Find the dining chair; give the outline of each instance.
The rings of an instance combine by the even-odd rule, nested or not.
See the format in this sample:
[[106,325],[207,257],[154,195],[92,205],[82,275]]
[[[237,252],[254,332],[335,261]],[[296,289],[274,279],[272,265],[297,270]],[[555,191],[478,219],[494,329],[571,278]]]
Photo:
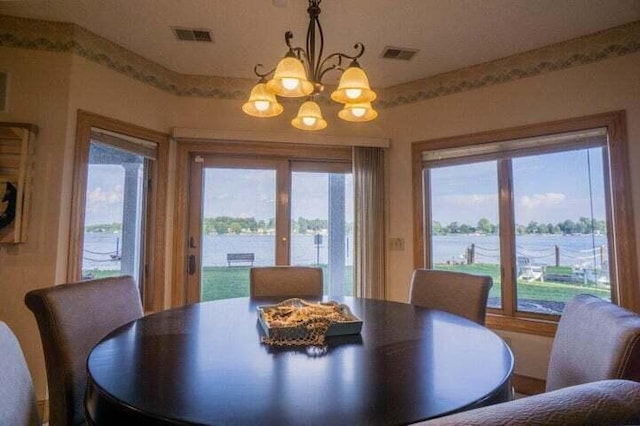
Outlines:
[[483,407],[435,419],[414,424],[414,426],[498,426],[543,425],[547,426],[620,425],[640,424],[640,383],[627,380],[605,380],[573,386],[507,402]]
[[567,303],[560,319],[552,346],[546,382],[546,390],[550,391],[574,385],[606,379],[626,379],[640,381],[640,316],[619,306],[591,295],[577,295]]
[[441,310],[467,318],[481,325],[485,324],[486,307],[488,298],[488,294],[493,282],[491,277],[457,272],[423,269],[416,269],[413,274],[410,289],[409,303],[428,308]]
[[0,321],[0,425],[23,426],[33,426],[40,425],[32,379],[19,343],[12,331],[4,322]]
[[35,316],[39,329],[45,357],[50,403],[50,426],[73,425],[85,424],[84,415],[84,400],[87,380],[86,363],[90,350],[107,334],[118,327],[143,316],[143,311],[138,287],[132,277],[128,276],[97,279],[60,285],[28,292],[25,297],[25,303]]
[[288,297],[313,297],[318,298],[322,297],[323,291],[323,272],[322,268],[314,267],[290,266],[271,266],[269,267],[252,267],[250,270],[250,297],[257,297],[281,296]]

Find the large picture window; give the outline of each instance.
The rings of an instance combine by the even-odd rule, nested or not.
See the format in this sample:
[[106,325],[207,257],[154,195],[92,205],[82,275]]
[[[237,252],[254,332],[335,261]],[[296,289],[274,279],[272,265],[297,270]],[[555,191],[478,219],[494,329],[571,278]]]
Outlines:
[[627,226],[633,227],[628,198],[622,193],[628,174],[627,157],[620,152],[626,149],[619,130],[623,127],[623,117],[619,114],[612,117],[601,116],[561,123],[414,144],[414,164],[418,217],[416,240],[416,266],[492,276],[494,284],[489,296],[488,307],[491,314],[488,323],[505,329],[514,326],[536,329],[536,320],[543,320],[541,330],[550,333],[549,320],[557,320],[567,301],[578,294],[588,293],[635,309],[637,287],[633,233],[629,234]]

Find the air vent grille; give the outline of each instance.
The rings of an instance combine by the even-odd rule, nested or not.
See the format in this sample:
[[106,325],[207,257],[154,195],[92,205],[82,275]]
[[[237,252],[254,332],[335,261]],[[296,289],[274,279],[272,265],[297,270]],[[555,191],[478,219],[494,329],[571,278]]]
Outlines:
[[415,54],[420,50],[414,49],[395,47],[388,46],[383,49],[382,58],[389,59],[403,60],[407,61],[412,59]]
[[177,39],[181,41],[186,41],[209,42],[213,42],[211,31],[206,29],[199,29],[176,27],[171,27]]

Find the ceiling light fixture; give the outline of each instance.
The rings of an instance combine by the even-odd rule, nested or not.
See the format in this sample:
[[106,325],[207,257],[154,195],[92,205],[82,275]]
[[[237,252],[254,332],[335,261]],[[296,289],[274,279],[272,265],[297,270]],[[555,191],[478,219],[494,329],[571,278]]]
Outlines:
[[[322,79],[327,72],[334,70],[342,72],[338,87],[331,95],[332,100],[345,105],[338,115],[341,119],[353,122],[371,121],[377,117],[377,113],[370,104],[377,97],[375,92],[371,90],[366,74],[357,61],[364,53],[364,45],[359,42],[355,44],[356,54],[334,53],[327,55],[323,60],[324,40],[322,28],[319,21],[320,7],[321,0],[309,0],[308,12],[310,20],[306,40],[306,49],[291,46],[292,31],[285,32],[285,42],[289,49],[285,56],[274,69],[262,73],[263,64],[257,64],[254,68],[254,72],[260,80],[252,90],[249,99],[242,108],[245,113],[251,116],[265,118],[274,117],[282,113],[283,107],[278,101],[276,96],[285,97],[308,97],[301,106],[297,115],[290,123],[295,127],[302,130],[320,130],[328,126],[315,99],[324,89]],[[351,61],[346,69],[341,66],[344,59]]]

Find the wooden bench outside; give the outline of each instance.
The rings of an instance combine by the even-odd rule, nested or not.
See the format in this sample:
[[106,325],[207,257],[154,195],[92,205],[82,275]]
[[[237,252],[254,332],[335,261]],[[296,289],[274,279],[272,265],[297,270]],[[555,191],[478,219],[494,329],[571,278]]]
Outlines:
[[252,267],[255,259],[255,253],[227,253],[227,258],[228,266],[231,266],[232,263],[251,263]]

